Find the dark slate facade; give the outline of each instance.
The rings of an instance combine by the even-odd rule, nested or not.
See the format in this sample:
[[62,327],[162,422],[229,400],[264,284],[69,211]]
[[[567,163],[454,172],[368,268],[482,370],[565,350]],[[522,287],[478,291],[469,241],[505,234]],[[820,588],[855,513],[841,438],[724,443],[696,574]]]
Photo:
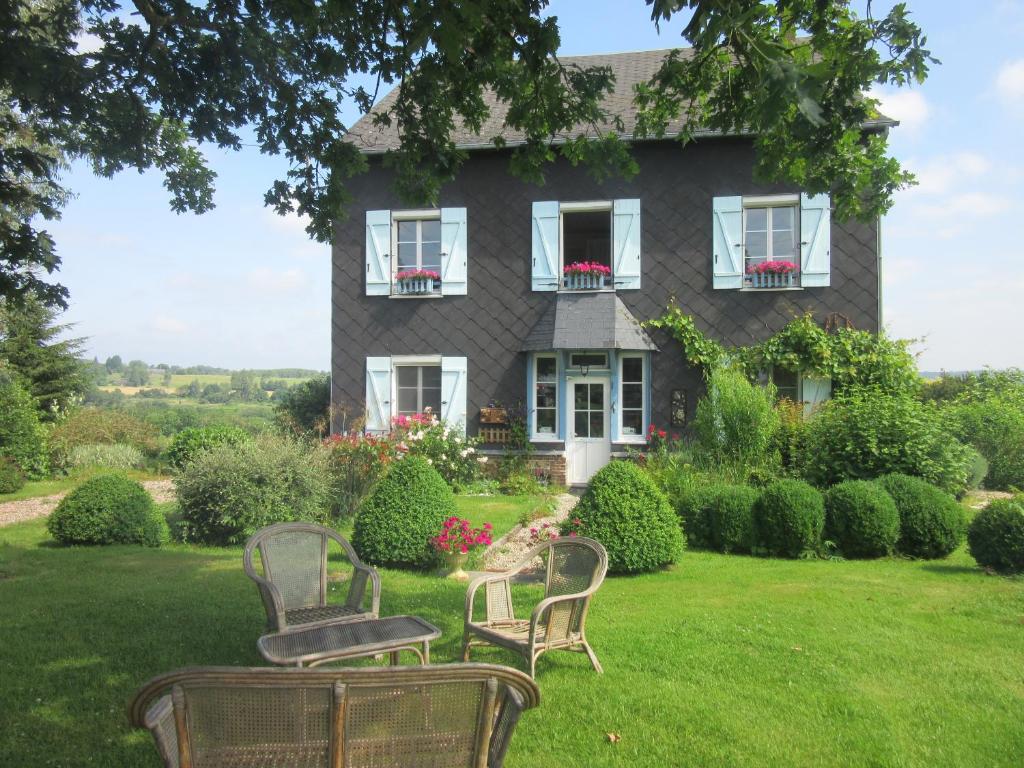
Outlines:
[[[702,139],[684,148],[671,141],[638,144],[633,149],[640,171],[633,179],[594,180],[585,169],[560,161],[548,169],[546,184],[537,187],[508,175],[508,152],[489,150],[473,152],[453,182],[443,187],[438,206],[468,208],[468,295],[406,300],[364,295],[365,210],[406,208],[392,191],[390,174],[371,156],[371,171],[351,181],[353,200],[346,219],[336,223],[332,259],[332,400],[353,418],[363,413],[367,356],[435,354],[468,357],[467,426],[470,435],[477,433],[480,407],[495,399],[509,405],[526,399],[526,354],[519,350],[535,325],[556,300],[556,293],[531,291],[531,206],[534,201],[641,199],[642,289],[618,291],[618,296],[639,321],[658,316],[673,298],[711,336],[728,345],[746,345],[764,339],[807,310],[823,321],[831,313],[840,313],[859,329],[877,331],[879,318],[877,227],[874,223],[831,221],[831,286],[794,291],[748,292],[712,289],[712,201],[715,196],[773,194],[799,191],[754,181],[752,142],[737,138]],[[679,345],[661,331],[650,334],[660,351],[651,354],[651,417],[654,424],[668,424],[671,389],[686,389],[690,415],[703,388],[700,372],[684,363]]]

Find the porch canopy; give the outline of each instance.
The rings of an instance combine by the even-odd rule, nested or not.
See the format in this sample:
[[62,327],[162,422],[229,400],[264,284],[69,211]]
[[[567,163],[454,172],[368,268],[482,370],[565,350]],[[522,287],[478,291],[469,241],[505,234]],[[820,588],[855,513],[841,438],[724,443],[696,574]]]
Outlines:
[[528,351],[616,349],[638,351],[659,351],[640,324],[615,293],[610,292],[562,293],[556,295],[552,304],[536,324],[524,342],[521,351]]

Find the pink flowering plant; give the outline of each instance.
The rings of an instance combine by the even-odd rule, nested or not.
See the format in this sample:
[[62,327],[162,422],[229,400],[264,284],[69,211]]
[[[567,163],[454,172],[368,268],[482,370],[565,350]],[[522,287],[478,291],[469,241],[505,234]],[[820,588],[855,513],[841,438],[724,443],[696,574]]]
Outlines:
[[751,264],[747,266],[746,273],[751,275],[758,274],[771,274],[784,275],[796,272],[798,268],[796,264],[790,261],[784,260],[769,260],[755,264]]
[[563,274],[567,276],[578,275],[590,275],[607,277],[611,275],[611,268],[605,265],[595,262],[581,262],[572,263],[563,267]]
[[469,554],[474,548],[490,546],[492,542],[491,534],[493,527],[490,523],[484,523],[482,527],[473,528],[469,521],[452,515],[443,524],[441,532],[431,539],[431,544],[439,554]]
[[441,276],[437,271],[422,269],[410,269],[401,271],[396,274],[396,280],[430,279],[440,280]]
[[480,466],[476,454],[477,439],[463,436],[462,430],[449,425],[428,410],[422,414],[400,415],[393,419],[391,436],[408,454],[423,456],[454,489],[472,482],[479,476]]

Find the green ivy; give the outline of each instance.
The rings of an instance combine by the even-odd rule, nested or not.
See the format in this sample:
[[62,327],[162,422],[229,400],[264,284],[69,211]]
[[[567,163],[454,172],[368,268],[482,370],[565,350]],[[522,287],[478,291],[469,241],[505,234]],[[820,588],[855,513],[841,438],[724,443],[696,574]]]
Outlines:
[[645,326],[666,330],[683,348],[684,357],[690,364],[702,368],[706,379],[712,370],[732,361],[752,379],[761,372],[776,367],[832,380],[834,391],[840,391],[855,386],[873,386],[889,392],[916,392],[921,383],[913,355],[909,351],[911,341],[891,339],[884,335],[848,328],[841,328],[829,333],[808,314],[795,318],[776,334],[758,344],[746,347],[727,348],[710,338],[697,328],[693,317],[672,303],[661,317],[647,321]]

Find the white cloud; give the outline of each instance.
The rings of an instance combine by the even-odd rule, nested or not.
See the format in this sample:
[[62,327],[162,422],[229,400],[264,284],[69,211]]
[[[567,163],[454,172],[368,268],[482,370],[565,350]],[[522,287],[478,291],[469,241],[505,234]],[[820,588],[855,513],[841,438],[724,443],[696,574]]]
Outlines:
[[250,271],[246,276],[246,282],[249,287],[261,293],[276,294],[291,293],[305,286],[308,279],[306,273],[297,269],[291,269],[280,271],[275,271],[269,268],[262,267]]
[[269,221],[272,228],[278,231],[298,234],[305,238],[310,237],[304,229],[310,224],[310,218],[304,215],[300,215],[295,212],[291,212],[285,215],[281,215],[269,208],[265,208],[264,211]]
[[1001,67],[996,77],[996,90],[1002,100],[1010,106],[1017,107],[1024,105],[1024,59],[1018,59],[1006,63]]
[[155,330],[161,333],[172,334],[182,334],[188,332],[188,326],[182,321],[176,317],[165,315],[157,315],[153,320],[153,326]]
[[874,98],[879,100],[879,110],[885,115],[900,121],[900,127],[912,134],[917,133],[929,117],[931,110],[930,106],[922,92],[905,89],[893,90],[872,90],[870,95]]
[[919,214],[929,217],[940,217],[949,219],[966,218],[978,218],[1003,213],[1011,207],[1011,198],[979,192],[970,192],[951,195],[935,203],[918,205],[915,210]]
[[966,181],[983,175],[992,169],[992,163],[984,156],[976,152],[966,151],[949,155],[942,155],[920,164],[910,160],[907,165],[917,178],[918,184],[907,192],[915,195],[943,194]]
[[81,32],[75,39],[78,54],[94,53],[100,50],[104,45],[103,40],[96,35],[86,32]]

